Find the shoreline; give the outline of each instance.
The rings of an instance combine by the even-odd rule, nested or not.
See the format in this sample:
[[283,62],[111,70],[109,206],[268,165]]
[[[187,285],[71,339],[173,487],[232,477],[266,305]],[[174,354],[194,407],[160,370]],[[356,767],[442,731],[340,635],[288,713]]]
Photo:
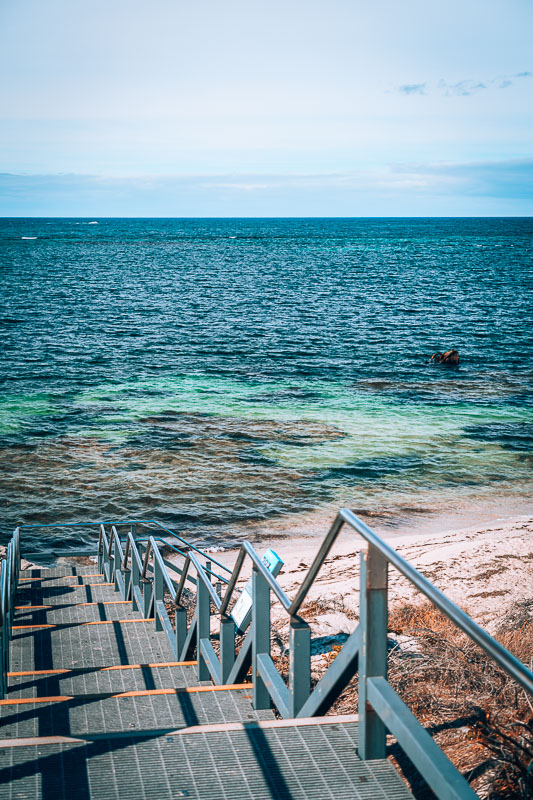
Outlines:
[[[505,506],[499,503],[500,513],[488,506],[473,521],[471,512],[436,516],[429,524],[427,519],[416,525],[400,526],[393,530],[370,520],[369,525],[417,569],[459,606],[490,631],[496,628],[499,620],[515,603],[531,600],[533,584],[533,511],[529,503],[529,513],[516,513],[527,509],[526,504],[515,513],[504,514]],[[353,627],[351,620],[358,616],[359,598],[359,552],[365,548],[365,541],[357,535],[351,535],[345,526],[328,556],[308,595],[307,602],[318,602],[330,620],[319,620],[319,633],[337,634]],[[271,546],[285,562],[278,579],[285,592],[292,597],[304,578],[333,519],[330,515],[325,525],[323,516],[318,515],[309,523],[297,518],[270,527],[269,534],[258,527],[249,537],[260,554]],[[389,572],[389,595],[391,604],[421,602],[425,599],[392,567]],[[237,555],[238,547],[226,550],[208,549],[218,561],[231,568]],[[272,621],[282,621],[286,616],[278,602],[273,602]]]

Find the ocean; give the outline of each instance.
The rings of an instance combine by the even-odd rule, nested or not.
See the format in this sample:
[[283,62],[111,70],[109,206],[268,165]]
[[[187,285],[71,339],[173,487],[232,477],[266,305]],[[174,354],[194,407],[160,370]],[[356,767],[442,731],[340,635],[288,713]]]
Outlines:
[[[0,219],[0,268],[1,272],[0,527],[2,542],[18,524],[142,518],[157,519],[201,545],[215,546],[242,539],[257,525],[344,506],[393,526],[417,514],[497,499],[511,503],[524,501],[530,492],[532,427],[531,281],[533,218],[425,219],[31,219]],[[25,532],[24,548],[44,554],[62,553],[79,544],[78,533],[59,528]],[[431,355],[454,347],[461,353],[458,367],[428,364]]]

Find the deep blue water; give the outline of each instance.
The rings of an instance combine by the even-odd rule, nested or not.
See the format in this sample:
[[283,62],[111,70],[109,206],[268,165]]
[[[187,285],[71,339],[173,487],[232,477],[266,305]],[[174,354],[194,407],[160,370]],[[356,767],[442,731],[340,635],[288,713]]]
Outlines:
[[[533,219],[380,219],[144,220],[0,219],[1,343],[0,455],[2,474],[0,524],[3,537],[18,523],[154,516],[205,543],[242,532],[250,522],[341,503],[378,515],[485,495],[524,496],[530,487],[532,427],[531,279]],[[431,353],[455,347],[461,352],[458,368],[428,364]],[[61,531],[35,534],[34,549],[66,546],[69,538]]]

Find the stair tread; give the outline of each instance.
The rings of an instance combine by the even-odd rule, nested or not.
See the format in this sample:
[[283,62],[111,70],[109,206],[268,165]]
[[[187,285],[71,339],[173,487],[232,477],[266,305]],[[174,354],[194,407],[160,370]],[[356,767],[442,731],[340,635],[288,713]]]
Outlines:
[[197,725],[259,720],[272,718],[272,711],[254,711],[250,704],[250,690],[236,689],[220,691],[203,687],[209,691],[191,692],[174,692],[167,694],[148,694],[120,697],[79,694],[68,700],[41,702],[29,702],[1,705],[2,721],[0,728],[2,738],[12,738],[61,735],[72,736],[94,733],[117,733],[132,730],[169,729]]
[[25,630],[14,630],[11,645],[10,672],[59,668],[107,666],[122,664],[152,663],[175,661],[165,632],[155,630],[153,620],[144,620],[137,623],[123,624],[119,619],[110,624],[92,625],[76,624],[51,628],[32,628]]
[[91,583],[77,584],[55,583],[51,582],[41,583],[28,581],[26,585],[22,584],[18,587],[15,598],[15,605],[35,605],[39,604],[62,605],[66,603],[76,604],[86,602],[98,602],[114,600],[120,597],[112,585],[103,584],[99,578],[93,578]]
[[0,780],[12,780],[15,797],[71,797],[72,785],[76,785],[78,794],[90,800],[113,800],[142,797],[146,800],[174,800],[180,796],[192,800],[219,800],[232,797],[241,800],[270,800],[274,797],[300,800],[412,800],[412,796],[391,763],[386,760],[360,761],[355,754],[357,743],[357,724],[337,723],[306,726],[294,725],[268,729],[250,726],[245,730],[144,738],[127,735],[81,743],[48,744],[43,746],[6,747],[0,751]]
[[49,578],[70,575],[84,575],[90,573],[99,573],[96,561],[87,565],[65,565],[57,567],[32,567],[25,569],[20,572],[20,579],[27,577],[36,577],[43,576]]
[[133,611],[130,604],[122,601],[106,601],[101,603],[95,602],[88,604],[72,604],[67,602],[60,604],[33,604],[25,608],[19,606],[15,611],[15,625],[81,623],[93,621],[107,621],[138,618],[143,615]]
[[198,683],[196,666],[190,665],[167,667],[156,667],[145,664],[138,668],[111,670],[104,668],[78,672],[74,671],[51,675],[13,676],[9,679],[9,692],[6,699],[22,697],[42,697],[60,695],[74,695],[137,690],[196,686]]

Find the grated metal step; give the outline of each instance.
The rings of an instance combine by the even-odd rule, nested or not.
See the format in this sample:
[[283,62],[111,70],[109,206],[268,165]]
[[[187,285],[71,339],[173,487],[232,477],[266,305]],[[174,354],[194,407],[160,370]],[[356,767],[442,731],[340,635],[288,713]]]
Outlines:
[[23,630],[14,630],[11,645],[11,657],[10,668],[12,672],[58,668],[85,667],[97,667],[107,665],[167,662],[174,660],[166,634],[155,630],[153,620],[144,620],[139,623],[125,623],[119,620],[106,624],[79,624],[47,628],[31,628]]
[[60,575],[49,574],[42,569],[39,576],[22,574],[19,579],[18,588],[23,589],[28,586],[31,587],[41,587],[60,586],[90,584],[95,582],[104,583],[104,575],[99,573],[95,567],[92,571],[88,571],[84,573],[67,573]]
[[88,565],[81,566],[75,565],[64,565],[50,568],[42,567],[34,567],[25,569],[20,572],[20,579],[27,577],[42,577],[51,578],[72,575],[78,575],[93,574],[99,572],[96,561]]
[[11,781],[5,800],[48,798],[69,800],[74,796],[79,800],[175,800],[180,797],[196,800],[412,800],[412,796],[391,764],[385,760],[361,762],[356,755],[357,728],[355,724],[324,724],[308,726],[265,727],[250,725],[244,729],[146,738],[124,736],[79,743],[15,747],[3,747],[0,753],[0,782]]
[[210,687],[196,687],[176,692],[170,688],[167,694],[158,694],[156,689],[133,695],[118,696],[83,694],[50,702],[38,702],[32,698],[2,701],[1,709],[0,738],[14,738],[63,735],[71,736],[101,733],[121,733],[133,730],[153,730],[182,728],[187,726],[268,719],[272,718],[272,712],[254,712],[251,706],[249,689],[231,689],[215,690]]
[[97,578],[88,578],[89,582],[83,583],[47,582],[43,583],[28,581],[20,586],[16,592],[15,605],[60,604],[70,603],[75,604],[85,602],[98,602],[116,599],[120,596],[115,592],[112,584],[102,583],[101,579]]
[[76,623],[80,622],[101,621],[132,618],[138,618],[141,614],[132,611],[131,603],[119,599],[109,601],[85,603],[70,603],[66,602],[51,604],[20,605],[15,608],[15,625]]
[[92,694],[168,688],[183,688],[198,685],[196,661],[173,666],[150,664],[108,667],[90,667],[59,672],[52,674],[40,674],[19,675],[10,673],[8,699],[27,697],[44,697],[48,696]]

